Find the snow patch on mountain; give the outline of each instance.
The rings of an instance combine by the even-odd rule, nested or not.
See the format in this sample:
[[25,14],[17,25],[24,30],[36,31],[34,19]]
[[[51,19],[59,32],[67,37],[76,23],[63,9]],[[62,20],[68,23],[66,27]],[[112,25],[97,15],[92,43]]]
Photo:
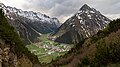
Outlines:
[[[77,12],[61,25],[55,35],[57,35],[57,37],[55,41],[65,43],[70,43],[72,41],[74,43],[79,43],[82,39],[90,37],[97,33],[98,31],[104,29],[111,20],[106,17],[100,13],[100,12],[95,9],[90,7],[86,4],[84,5],[80,8],[78,12]],[[72,33],[69,33],[70,32]]]
[[[0,8],[4,8],[3,9],[6,15],[8,15],[14,13],[16,14],[16,17],[18,15],[29,19],[33,21],[40,21],[44,23],[57,24],[55,25],[60,26],[61,25],[58,19],[57,18],[55,19],[51,18],[48,16],[39,12],[27,11],[23,11],[20,9],[18,9],[14,7],[6,6],[2,3],[0,3]],[[14,18],[7,17],[12,20]]]

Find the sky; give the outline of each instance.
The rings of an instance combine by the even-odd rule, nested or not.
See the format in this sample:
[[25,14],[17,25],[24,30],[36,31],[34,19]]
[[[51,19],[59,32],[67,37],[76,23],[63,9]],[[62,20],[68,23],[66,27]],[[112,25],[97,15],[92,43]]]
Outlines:
[[16,7],[16,8],[28,11],[33,11],[42,13],[47,15],[51,17],[55,17],[59,19],[62,23],[69,18],[79,10],[82,5],[87,4],[91,7],[96,9],[109,18],[112,19],[120,18],[120,0],[0,0],[0,2],[4,3],[7,6]]

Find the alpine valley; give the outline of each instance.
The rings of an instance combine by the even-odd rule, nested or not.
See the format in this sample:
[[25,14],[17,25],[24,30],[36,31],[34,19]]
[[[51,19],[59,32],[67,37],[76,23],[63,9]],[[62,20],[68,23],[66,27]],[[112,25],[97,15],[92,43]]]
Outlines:
[[48,15],[38,12],[30,11],[26,11],[13,7],[4,5],[3,3],[0,3],[0,67],[120,67],[120,19],[118,19],[112,20],[103,15],[102,13],[86,4],[85,4],[69,18],[63,23],[59,22],[58,18],[48,16]]
[[0,9],[1,7],[4,11],[4,12],[7,17],[9,24],[15,28],[15,30],[20,36],[24,42],[25,43],[33,43],[37,37],[41,35],[41,34],[45,34],[53,32],[60,26],[59,20],[56,18],[51,18],[48,16],[44,14],[38,12],[28,11],[23,11],[20,9],[18,9],[14,7],[6,6],[2,3],[0,3]]

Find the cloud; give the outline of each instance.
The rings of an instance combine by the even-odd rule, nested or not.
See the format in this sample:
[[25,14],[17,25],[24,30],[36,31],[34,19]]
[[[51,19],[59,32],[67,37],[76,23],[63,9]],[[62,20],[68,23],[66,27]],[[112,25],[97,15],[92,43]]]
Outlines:
[[24,1],[25,0],[0,0],[0,2],[1,2],[8,6],[16,7],[20,9],[22,9],[21,5],[28,2]]
[[108,16],[109,17],[115,18],[116,16],[119,17],[120,17],[119,14],[120,16],[120,1],[118,0],[11,0],[13,1],[9,0],[0,0],[1,1],[3,1],[8,5],[19,8],[25,10],[31,10],[43,13],[48,15],[52,17],[56,17],[59,18],[60,21],[63,22],[69,17],[78,11],[82,5],[86,3],[87,4],[91,7],[93,7],[99,11],[103,14]]
[[78,11],[79,8],[81,4],[82,3],[78,0],[79,1],[75,0],[76,1],[72,0],[61,0],[63,1],[59,0],[29,0],[30,1],[27,0],[25,1],[28,1],[28,4],[24,4],[22,5],[24,9],[32,9],[38,11],[42,13],[44,13],[53,17],[56,17],[60,19],[61,21],[62,22],[66,20],[65,18],[68,17]]

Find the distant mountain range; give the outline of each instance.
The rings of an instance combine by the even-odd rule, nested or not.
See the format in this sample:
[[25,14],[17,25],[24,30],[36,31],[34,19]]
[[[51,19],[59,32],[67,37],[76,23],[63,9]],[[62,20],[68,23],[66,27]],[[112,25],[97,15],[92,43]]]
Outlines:
[[61,25],[58,19],[56,18],[51,18],[48,16],[44,14],[38,12],[28,11],[23,11],[23,10],[8,6],[6,6],[2,3],[0,3],[0,8],[2,8],[3,9],[5,14],[8,19],[8,21],[10,24],[10,25],[14,27],[16,32],[18,32],[18,33],[24,42],[28,44],[29,43],[33,43],[37,37],[38,37],[42,34],[46,34],[54,32],[53,37],[54,38],[56,42],[65,43],[78,43],[82,41],[84,39],[92,36],[98,32],[100,30],[104,29],[111,20],[106,17],[100,13],[100,12],[95,9],[90,7],[86,4],[85,4],[81,7],[77,13],[76,13],[71,17],[67,20]]
[[80,10],[71,17],[67,20],[61,25],[53,36],[54,39],[55,37],[55,41],[62,43],[78,43],[82,41],[84,39],[92,36],[98,32],[100,30],[104,29],[106,26],[111,20],[106,17],[100,13],[100,12],[95,9],[90,7],[86,4],[85,4],[79,9]]
[[28,44],[29,43],[35,42],[34,41],[35,39],[42,34],[45,34],[50,33],[56,31],[56,29],[62,24],[60,24],[58,19],[56,18],[51,18],[48,16],[44,14],[38,12],[28,11],[24,11],[20,9],[18,9],[14,7],[6,6],[2,3],[0,3],[0,8],[1,8],[3,9],[6,16],[7,17],[10,24],[10,25],[14,27],[16,32],[18,32],[18,33],[24,42]]

